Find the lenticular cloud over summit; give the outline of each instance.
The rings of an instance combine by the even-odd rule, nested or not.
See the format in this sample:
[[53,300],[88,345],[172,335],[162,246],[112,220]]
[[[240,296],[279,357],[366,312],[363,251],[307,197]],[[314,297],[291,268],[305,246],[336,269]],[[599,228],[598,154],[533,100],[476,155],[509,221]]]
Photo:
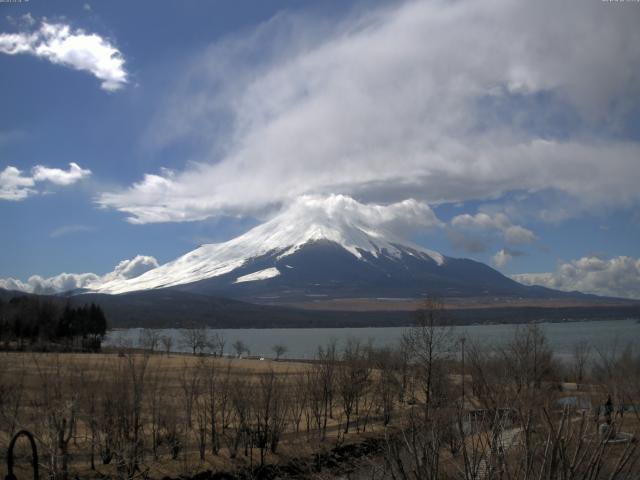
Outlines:
[[299,222],[305,217],[363,224],[390,229],[396,228],[404,231],[408,228],[428,228],[442,226],[442,222],[438,219],[432,209],[426,203],[410,199],[386,205],[361,203],[349,196],[336,194],[327,196],[315,195],[303,195],[282,210],[281,214],[300,216]]

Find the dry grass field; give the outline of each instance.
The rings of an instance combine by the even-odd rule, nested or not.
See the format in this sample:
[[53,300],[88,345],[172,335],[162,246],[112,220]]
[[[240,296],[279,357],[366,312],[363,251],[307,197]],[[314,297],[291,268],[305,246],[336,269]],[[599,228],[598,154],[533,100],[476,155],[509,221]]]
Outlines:
[[[328,399],[321,376],[337,374],[336,370],[323,373],[319,364],[266,360],[231,359],[179,354],[112,353],[108,354],[65,354],[0,352],[0,372],[2,411],[0,429],[0,476],[7,475],[4,459],[11,433],[24,428],[36,434],[42,470],[48,472],[64,469],[83,478],[146,476],[154,478],[207,471],[233,471],[240,467],[279,462],[295,457],[310,456],[322,447],[329,448],[379,428],[379,408],[373,387],[366,392],[370,400],[359,399],[359,407],[367,410],[350,413],[352,427],[345,436],[345,415],[336,392]],[[26,452],[26,441],[17,451]]]
[[[0,352],[0,476],[6,476],[5,453],[12,434],[24,428],[36,435],[42,478],[60,479],[85,478],[136,479],[188,478],[200,472],[256,472],[258,467],[296,465],[295,473],[277,478],[335,478],[334,466],[356,451],[367,452],[361,477],[375,480],[408,478],[441,479],[631,479],[640,478],[640,452],[637,441],[640,421],[640,356],[632,347],[589,361],[587,345],[577,350],[572,364],[558,363],[541,330],[535,324],[517,329],[511,342],[490,351],[470,343],[463,359],[451,353],[451,339],[428,320],[414,328],[398,348],[378,350],[352,339],[340,352],[331,344],[321,348],[313,362],[221,358],[210,355],[166,354],[129,349],[100,354]],[[21,441],[18,450],[19,478],[28,478],[26,442]]]

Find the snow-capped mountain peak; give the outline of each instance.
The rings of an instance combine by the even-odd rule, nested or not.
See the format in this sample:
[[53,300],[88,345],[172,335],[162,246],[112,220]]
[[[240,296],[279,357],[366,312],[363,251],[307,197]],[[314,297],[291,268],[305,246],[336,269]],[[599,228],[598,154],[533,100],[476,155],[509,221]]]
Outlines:
[[[203,245],[179,258],[132,279],[120,279],[93,286],[92,290],[107,293],[119,293],[180,285],[228,274],[241,267],[251,260],[271,253],[280,260],[315,242],[326,241],[337,244],[359,260],[366,261],[365,256],[399,258],[404,254],[432,259],[439,266],[445,261],[442,255],[401,239],[391,232],[389,227],[399,212],[407,212],[433,214],[427,206],[411,200],[388,206],[364,205],[349,197],[337,195],[327,197],[309,196],[301,197],[270,220],[231,240],[221,243]],[[241,275],[236,279],[237,283],[270,279],[280,274],[274,266],[263,270]],[[393,207],[397,211],[388,211]]]

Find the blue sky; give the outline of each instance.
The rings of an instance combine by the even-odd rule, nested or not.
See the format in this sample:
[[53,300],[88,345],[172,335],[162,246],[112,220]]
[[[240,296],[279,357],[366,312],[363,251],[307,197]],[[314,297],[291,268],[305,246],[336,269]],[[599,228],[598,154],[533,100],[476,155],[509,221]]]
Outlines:
[[0,189],[0,278],[26,281],[32,274],[50,278],[63,272],[107,274],[121,261],[147,254],[163,264],[203,243],[228,240],[265,219],[299,195],[342,193],[366,203],[386,204],[412,198],[431,206],[442,225],[413,232],[415,241],[450,256],[474,258],[492,265],[506,274],[544,273],[519,279],[567,289],[576,288],[601,293],[640,297],[640,93],[639,4],[613,5],[598,1],[524,5],[520,2],[428,2],[259,1],[99,2],[33,0],[21,3],[0,3]]

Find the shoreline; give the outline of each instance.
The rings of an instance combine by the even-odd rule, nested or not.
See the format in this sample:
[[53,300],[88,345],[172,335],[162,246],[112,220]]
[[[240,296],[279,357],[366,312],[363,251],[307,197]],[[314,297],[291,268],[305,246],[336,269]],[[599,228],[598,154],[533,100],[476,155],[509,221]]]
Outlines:
[[[117,327],[108,329],[107,333],[114,333],[135,330],[186,330],[200,328],[208,330],[303,330],[324,329],[328,330],[345,329],[397,328],[412,328],[416,323],[405,323],[407,324],[387,325],[360,325],[352,326],[348,325],[336,326],[310,326],[264,327],[257,326],[253,327],[227,327],[211,326],[205,325],[201,327],[190,325],[166,327],[149,327],[145,326]],[[481,323],[444,323],[435,327],[465,327],[472,326],[476,327],[487,326],[512,325],[520,325],[533,323],[540,324],[580,323],[585,322],[612,321],[633,321],[640,324],[640,316],[636,317],[612,318],[575,318],[553,319],[545,319],[526,321],[515,321],[495,322],[489,321]]]

